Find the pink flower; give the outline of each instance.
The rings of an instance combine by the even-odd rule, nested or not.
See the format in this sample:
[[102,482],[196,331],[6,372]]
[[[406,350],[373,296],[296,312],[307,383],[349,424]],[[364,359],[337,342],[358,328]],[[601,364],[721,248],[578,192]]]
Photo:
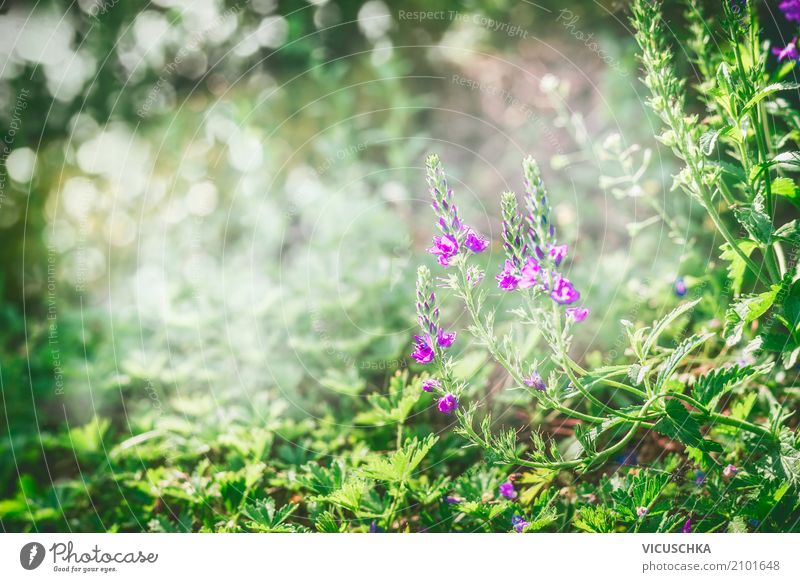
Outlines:
[[509,482],[504,482],[499,487],[499,492],[501,496],[507,499],[512,500],[517,497],[517,492],[515,491],[513,483]]
[[436,389],[442,387],[438,379],[430,378],[423,381],[422,385],[422,389],[426,392],[432,392]]
[[519,282],[519,287],[524,289],[532,287],[538,283],[537,276],[541,270],[539,263],[532,257],[529,257],[521,270]]
[[468,249],[474,253],[481,253],[487,249],[489,245],[489,241],[476,234],[471,228],[467,227],[467,235],[464,244]]
[[566,316],[576,322],[580,322],[586,319],[589,313],[589,308],[574,307],[566,308]]
[[439,399],[438,404],[438,410],[442,413],[447,414],[451,413],[458,408],[458,400],[453,394],[449,393]]
[[779,63],[780,62],[787,58],[794,60],[797,60],[800,56],[797,47],[797,37],[795,37],[783,48],[775,47],[771,50],[773,54],[777,55]]
[[420,336],[415,336],[415,346],[414,350],[411,354],[411,357],[421,364],[429,364],[435,357],[435,353],[429,336],[422,337]]
[[505,263],[504,270],[495,277],[498,282],[498,287],[506,291],[513,291],[518,287],[519,279],[514,274],[515,270],[516,270],[513,264],[510,260],[506,260]]
[[731,478],[736,475],[737,471],[738,473],[738,469],[735,465],[731,464],[728,464],[725,468],[722,473],[725,478]]
[[454,342],[456,338],[456,332],[445,333],[443,330],[439,330],[437,338],[437,344],[443,348],[447,348],[451,346]]
[[551,247],[548,252],[549,256],[553,258],[556,266],[559,266],[563,260],[566,256],[568,251],[568,247],[565,243],[565,245],[559,245]]
[[544,381],[538,371],[534,371],[528,376],[522,378],[523,382],[526,386],[534,388],[540,391],[546,391],[547,387]]
[[553,300],[562,305],[575,303],[580,297],[580,293],[577,291],[569,280],[559,274],[556,274],[551,296]]
[[434,246],[427,250],[432,254],[437,255],[437,259],[440,265],[445,267],[449,266],[449,262],[451,258],[458,254],[458,243],[453,236],[446,234],[442,236],[434,236],[433,238]]
[[641,507],[637,507],[636,512],[637,516],[641,518],[645,516],[648,512],[648,510],[646,507],[640,506]]

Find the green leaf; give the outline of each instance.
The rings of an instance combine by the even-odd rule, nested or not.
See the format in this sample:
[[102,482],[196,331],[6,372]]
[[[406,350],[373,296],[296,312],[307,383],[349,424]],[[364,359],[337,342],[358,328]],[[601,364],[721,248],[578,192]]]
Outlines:
[[655,323],[652,330],[644,344],[642,350],[643,357],[646,357],[661,335],[673,321],[685,313],[689,311],[700,302],[701,298],[688,302],[682,303],[665,316]]
[[329,511],[325,511],[318,516],[314,525],[316,530],[321,533],[343,533],[347,531],[347,522],[343,521],[339,523],[334,515]]
[[388,455],[374,455],[367,458],[365,466],[362,470],[362,475],[368,478],[389,482],[406,483],[410,480],[419,465],[438,439],[436,435],[428,435],[424,440],[420,441],[416,438],[410,439],[405,442],[402,448]]
[[751,108],[767,97],[779,91],[797,89],[800,85],[796,83],[777,82],[768,85],[762,88],[754,94],[752,98],[744,105],[742,112],[743,114],[748,112]]
[[286,533],[296,531],[296,529],[293,525],[285,523],[290,516],[298,507],[296,504],[289,504],[276,509],[275,501],[270,498],[258,500],[255,504],[249,504],[242,513],[249,520],[246,524],[249,529],[257,532],[270,533]]
[[769,373],[772,367],[771,363],[764,366],[755,366],[747,365],[743,366],[735,365],[725,368],[718,368],[698,378],[692,388],[692,396],[704,405],[713,407],[722,395],[729,391],[735,383],[741,383],[756,375]]
[[796,206],[800,206],[800,200],[795,182],[791,179],[786,177],[776,177],[771,183],[771,190],[773,194],[784,197],[790,201]]
[[[721,247],[721,258],[729,263],[728,268],[728,275],[733,293],[734,297],[739,297],[747,268],[747,266],[744,260],[728,243],[724,243]],[[758,246],[756,242],[749,239],[742,239],[736,243],[739,248],[746,257],[749,257]]]
[[715,451],[721,451],[722,447],[718,443],[703,438],[699,425],[680,401],[673,399],[666,401],[665,406],[666,416],[659,420],[654,427],[656,431],[663,435],[687,445],[706,452]]
[[800,225],[796,220],[792,220],[777,229],[774,234],[774,238],[795,244],[800,244]]
[[719,128],[721,129],[711,130],[706,132],[700,136],[698,142],[700,149],[704,155],[709,156],[712,154],[720,135],[726,128]]
[[748,232],[754,240],[764,244],[770,244],[774,230],[771,219],[765,211],[765,200],[763,195],[759,194],[755,199],[752,205],[748,206],[741,206],[734,209],[734,214],[739,222]]
[[609,533],[613,532],[617,519],[617,514],[612,510],[602,505],[595,507],[587,506],[582,508],[579,515],[574,523],[575,527],[581,530],[592,533]]
[[723,335],[728,346],[733,346],[741,340],[743,332],[745,326],[756,320],[769,310],[773,304],[781,288],[781,284],[776,284],[771,286],[771,290],[760,294],[746,297],[735,303],[726,313],[725,329]]
[[687,356],[698,347],[715,335],[711,333],[705,333],[703,334],[693,335],[682,342],[676,347],[664,363],[660,370],[656,380],[656,390],[660,390],[686,356]]
[[787,165],[789,166],[800,167],[800,151],[790,151],[781,153],[772,158],[769,163],[770,165],[779,164]]

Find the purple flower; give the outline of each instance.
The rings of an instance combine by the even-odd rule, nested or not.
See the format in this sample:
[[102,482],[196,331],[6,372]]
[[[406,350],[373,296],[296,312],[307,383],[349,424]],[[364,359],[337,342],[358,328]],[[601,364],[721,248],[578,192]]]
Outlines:
[[641,506],[636,508],[636,512],[637,516],[641,518],[645,516],[648,512],[648,508]]
[[449,262],[451,258],[458,254],[458,241],[452,236],[446,234],[442,236],[434,236],[433,238],[434,246],[427,250],[432,254],[437,255],[437,259],[440,265],[445,267],[449,266]]
[[369,528],[369,533],[383,533],[383,529],[379,527],[375,521],[372,521]]
[[695,482],[695,485],[700,486],[704,484],[706,480],[706,475],[705,473],[701,471],[697,471],[696,474],[694,482]]
[[421,364],[427,364],[434,360],[435,353],[429,336],[423,337],[419,336],[415,336],[415,346],[414,350],[411,354],[411,357]]
[[438,404],[438,410],[442,413],[448,414],[453,412],[458,406],[458,400],[453,394],[449,393],[443,397],[439,399]]
[[518,533],[522,533],[525,528],[529,525],[528,522],[518,515],[514,515],[512,518],[511,523],[514,530]]
[[687,519],[687,520],[684,524],[681,530],[681,533],[692,533],[692,523],[691,519]]
[[516,289],[519,282],[518,278],[514,275],[515,269],[514,265],[510,260],[506,260],[505,263],[504,270],[495,277],[498,282],[498,287],[506,291],[512,291]]
[[580,293],[577,291],[569,280],[559,274],[556,274],[552,292],[551,293],[551,298],[558,303],[564,305],[576,302],[580,297]]
[[468,249],[474,253],[481,253],[487,249],[489,245],[489,241],[476,234],[472,229],[467,227],[467,235],[464,244]]
[[517,497],[517,492],[515,491],[513,483],[509,482],[504,482],[499,487],[499,492],[501,496],[507,499],[512,500]]
[[772,47],[772,53],[778,57],[778,61],[781,62],[787,58],[793,60],[800,58],[800,53],[797,48],[797,37],[794,37],[784,48],[776,47]]
[[674,284],[674,291],[677,297],[681,297],[685,296],[688,290],[688,288],[683,278],[679,276],[676,280]]
[[448,504],[457,504],[461,502],[461,501],[458,497],[452,496],[446,496],[444,500]]
[[537,276],[541,270],[539,263],[532,257],[529,257],[521,270],[519,282],[518,283],[520,288],[528,288],[532,287],[538,283]]
[[731,464],[728,464],[725,468],[722,473],[725,478],[731,478],[736,475],[737,471],[738,473],[738,469],[735,465]]
[[800,0],[785,0],[779,4],[779,8],[784,14],[787,20],[791,21],[800,22]]
[[432,392],[436,389],[441,387],[440,381],[434,378],[430,378],[423,381],[422,385],[422,389],[426,392]]
[[566,256],[568,251],[568,247],[565,243],[565,245],[557,245],[550,248],[548,253],[550,257],[552,257],[554,261],[556,266],[559,266],[563,260]]
[[571,319],[575,322],[580,322],[586,319],[589,313],[589,308],[573,307],[565,309],[567,317]]
[[540,391],[546,391],[546,385],[544,381],[538,371],[534,371],[528,376],[523,378],[523,383],[527,386],[534,388]]
[[437,340],[438,345],[443,348],[447,348],[451,346],[454,342],[456,338],[456,332],[445,333],[441,328],[438,333]]

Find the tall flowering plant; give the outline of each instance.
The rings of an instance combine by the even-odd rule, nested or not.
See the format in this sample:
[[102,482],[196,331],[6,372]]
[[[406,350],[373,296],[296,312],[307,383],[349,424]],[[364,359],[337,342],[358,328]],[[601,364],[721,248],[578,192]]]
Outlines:
[[[686,302],[653,325],[641,328],[625,321],[633,362],[587,370],[569,355],[573,337],[590,312],[582,303],[582,294],[565,274],[568,246],[560,241],[552,218],[550,197],[535,161],[529,157],[523,161],[524,189],[521,205],[515,192],[506,192],[501,196],[503,265],[493,279],[485,279],[482,269],[474,263],[474,255],[488,249],[488,242],[459,220],[454,194],[448,186],[439,158],[432,154],[426,162],[433,207],[440,232],[429,251],[437,257],[442,273],[435,279],[426,267],[419,268],[417,283],[417,312],[420,327],[411,356],[431,373],[423,388],[434,395],[439,412],[457,416],[457,431],[472,444],[481,447],[498,463],[541,470],[589,469],[625,453],[635,436],[648,429],[679,441],[711,468],[731,472],[723,458],[720,442],[708,436],[708,428],[717,425],[780,447],[782,424],[751,422],[742,414],[721,414],[718,408],[721,399],[735,384],[770,372],[772,362],[744,364],[700,375],[692,386],[684,385],[676,389],[675,378],[693,353],[716,335],[706,331],[690,336],[672,348],[659,346],[659,339],[674,321],[690,311],[700,300]],[[457,334],[441,325],[440,297],[445,291],[462,304],[471,321],[467,331],[505,372],[507,387],[525,390],[536,405],[572,422],[576,446],[565,447],[533,430],[529,444],[519,443],[515,431],[494,433],[489,413],[476,426],[477,402],[464,402],[467,384],[452,372],[457,358],[449,352]],[[518,326],[539,332],[544,340],[538,361],[527,358],[511,333],[499,338],[495,332],[495,311],[487,307],[488,293],[518,293],[522,306],[512,311],[512,328]],[[647,506],[637,508],[640,518],[647,513]],[[472,235],[479,244],[466,243]]]

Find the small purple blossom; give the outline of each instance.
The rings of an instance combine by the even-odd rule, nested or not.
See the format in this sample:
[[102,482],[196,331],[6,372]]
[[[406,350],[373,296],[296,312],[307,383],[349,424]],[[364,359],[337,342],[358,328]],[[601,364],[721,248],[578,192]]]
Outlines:
[[447,348],[451,346],[454,342],[456,338],[456,332],[451,332],[447,333],[440,329],[437,336],[437,345],[443,348]]
[[787,20],[791,21],[800,22],[800,0],[783,0],[779,5],[780,10],[783,12]]
[[467,235],[464,244],[468,249],[474,253],[481,253],[487,249],[489,245],[489,241],[481,237],[470,228],[467,228]]
[[574,307],[570,307],[565,310],[568,318],[575,322],[581,322],[585,320],[589,313],[589,308]]
[[437,260],[441,266],[445,267],[449,266],[449,262],[454,256],[458,254],[458,242],[453,236],[446,234],[442,236],[434,236],[433,238],[434,246],[427,250],[428,252],[437,256]]
[[452,496],[446,496],[444,499],[446,503],[451,505],[460,503],[461,501],[458,497]]
[[541,391],[546,391],[546,385],[544,381],[538,371],[534,371],[529,375],[523,378],[523,383],[527,386],[535,389]]
[[369,533],[383,533],[383,529],[379,527],[375,521],[372,521],[369,528]]
[[458,408],[458,400],[453,394],[449,393],[438,400],[438,410],[442,413],[447,414],[451,413]]
[[643,506],[641,506],[636,508],[636,513],[639,518],[641,518],[648,514],[648,509]]
[[525,528],[529,525],[528,522],[518,515],[514,515],[512,518],[511,523],[514,530],[518,533],[522,533]]
[[737,473],[738,472],[738,468],[734,465],[732,464],[728,464],[725,468],[722,473],[725,478],[730,478],[734,477]]
[[432,392],[436,389],[441,388],[441,384],[440,381],[434,378],[430,378],[423,381],[422,386],[423,391],[428,392]]
[[537,278],[541,270],[539,263],[532,257],[529,257],[521,270],[519,281],[519,287],[524,289],[532,287],[539,282]]
[[687,519],[687,520],[682,527],[681,532],[682,533],[692,533],[692,521],[691,519]]
[[519,279],[514,274],[515,270],[516,270],[514,265],[510,260],[506,260],[505,263],[504,270],[495,277],[498,282],[498,287],[503,290],[508,291],[512,291],[516,289],[519,283]]
[[800,58],[800,52],[798,52],[797,43],[797,37],[794,37],[784,48],[776,47],[772,47],[772,53],[778,57],[778,61],[781,62],[786,59],[797,60]]
[[429,364],[435,357],[435,353],[429,336],[423,337],[417,335],[414,337],[415,343],[414,351],[411,353],[411,357],[421,364]]
[[568,247],[565,243],[565,245],[560,245],[552,246],[549,250],[548,254],[553,259],[556,266],[559,266],[563,260],[566,256],[568,251]]
[[694,482],[695,482],[695,485],[700,486],[704,484],[706,480],[706,475],[705,473],[701,471],[697,471],[696,474]]
[[507,499],[512,500],[517,497],[517,492],[515,491],[513,483],[509,482],[503,482],[499,487],[499,492],[501,496]]
[[574,287],[570,280],[556,273],[554,284],[551,293],[551,298],[558,303],[564,305],[572,304],[580,299],[580,294]]
[[683,278],[680,277],[675,280],[674,287],[674,291],[676,296],[681,297],[685,296],[687,294],[688,288]]

